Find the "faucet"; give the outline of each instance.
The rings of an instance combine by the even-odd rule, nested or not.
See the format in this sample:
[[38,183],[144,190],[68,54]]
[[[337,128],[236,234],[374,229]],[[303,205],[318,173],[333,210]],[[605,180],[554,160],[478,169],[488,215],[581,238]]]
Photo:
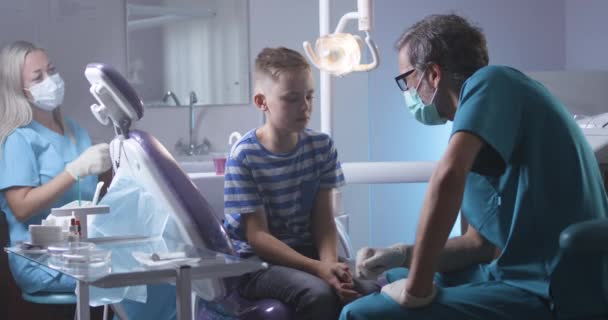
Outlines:
[[178,141],[175,147],[180,153],[190,156],[204,154],[208,152],[210,148],[210,143],[208,139],[204,138],[202,143],[198,145],[195,144],[194,137],[195,122],[194,117],[194,106],[198,101],[197,97],[194,91],[189,92],[189,135],[188,142],[185,146],[181,139]]
[[191,154],[195,148],[193,140],[193,132],[195,127],[194,118],[194,104],[198,101],[196,95],[194,91],[190,91],[189,96],[189,149],[190,153],[188,154],[193,155]]
[[181,106],[181,105],[178,98],[177,97],[171,90],[168,90],[164,95],[162,99],[162,100],[165,104],[169,99],[170,98],[173,100],[176,106]]

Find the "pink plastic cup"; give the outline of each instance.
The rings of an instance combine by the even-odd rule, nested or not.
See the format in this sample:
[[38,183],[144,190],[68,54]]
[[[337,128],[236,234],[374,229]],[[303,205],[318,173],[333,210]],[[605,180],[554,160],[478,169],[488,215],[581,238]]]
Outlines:
[[224,175],[225,171],[226,160],[226,156],[224,155],[220,155],[222,156],[217,156],[213,158],[213,161],[216,175]]

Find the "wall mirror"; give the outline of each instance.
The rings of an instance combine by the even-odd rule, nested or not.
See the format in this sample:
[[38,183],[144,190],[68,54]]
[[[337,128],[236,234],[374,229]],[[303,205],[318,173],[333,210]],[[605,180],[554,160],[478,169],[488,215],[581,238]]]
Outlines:
[[127,59],[128,79],[138,92],[147,107],[196,104],[201,105],[248,104],[250,96],[248,18],[248,1],[240,0],[126,0],[127,32]]

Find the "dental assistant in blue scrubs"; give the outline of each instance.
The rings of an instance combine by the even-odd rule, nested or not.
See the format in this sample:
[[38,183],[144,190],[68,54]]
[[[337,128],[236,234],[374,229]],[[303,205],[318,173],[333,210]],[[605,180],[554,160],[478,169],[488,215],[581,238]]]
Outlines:
[[[381,291],[354,301],[343,309],[340,319],[537,319],[604,318],[608,313],[608,307],[603,300],[601,257],[574,257],[562,255],[559,250],[559,234],[570,224],[586,220],[607,217],[608,204],[600,173],[593,152],[566,107],[537,82],[515,69],[504,66],[490,66],[485,37],[480,30],[458,15],[432,15],[413,25],[397,40],[400,74],[396,79],[404,95],[405,103],[417,120],[426,125],[440,125],[449,120],[454,122],[449,143],[430,180],[423,204],[414,245],[399,244],[386,248],[362,248],[357,255],[357,275],[373,277],[388,269],[385,276],[388,283]],[[470,224],[463,236],[447,239],[460,210]]]
[[[64,82],[44,51],[27,42],[19,41],[5,46],[0,53],[0,207],[8,221],[11,246],[20,241],[30,241],[28,226],[32,224],[40,224],[42,219],[47,217],[52,207],[59,207],[78,198],[77,178],[80,178],[81,199],[91,200],[97,183],[97,175],[107,172],[111,167],[108,144],[91,145],[91,141],[86,131],[70,119],[63,116],[60,109],[64,94]],[[74,292],[75,280],[14,255],[9,255],[9,265],[16,282],[22,291],[29,293],[42,292]]]

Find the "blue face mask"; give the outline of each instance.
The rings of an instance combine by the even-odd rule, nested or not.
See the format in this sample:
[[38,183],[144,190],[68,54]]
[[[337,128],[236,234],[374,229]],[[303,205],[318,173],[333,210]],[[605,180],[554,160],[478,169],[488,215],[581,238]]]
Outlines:
[[[406,105],[408,109],[414,116],[418,121],[426,125],[440,125],[446,123],[447,119],[441,117],[438,112],[436,107],[433,101],[437,92],[437,88],[429,104],[425,104],[422,100],[417,90],[421,83],[422,76],[415,88],[411,88],[403,92]],[[424,72],[423,75],[424,78]]]

